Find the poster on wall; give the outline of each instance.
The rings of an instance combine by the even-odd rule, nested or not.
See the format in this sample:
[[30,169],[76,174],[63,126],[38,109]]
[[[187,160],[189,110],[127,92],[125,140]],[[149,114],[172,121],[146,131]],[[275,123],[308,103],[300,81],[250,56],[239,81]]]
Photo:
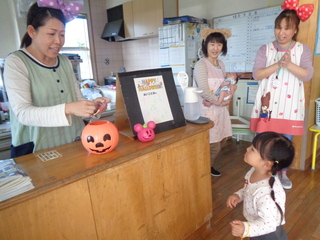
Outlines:
[[168,99],[162,74],[155,76],[149,76],[143,77],[133,78],[137,94],[141,112],[145,123],[153,120],[156,124],[164,122],[173,120],[172,111]]
[[261,46],[275,40],[274,33],[274,22],[276,18],[282,10],[280,5],[254,10],[221,17],[213,18],[213,24],[214,28],[223,29],[228,29],[232,32],[232,36],[227,40],[228,48],[228,52],[226,56],[221,56],[220,58],[224,63],[226,72],[252,72],[252,70],[257,52]]
[[156,124],[154,131],[158,133],[180,127],[185,126],[186,122],[184,116],[180,103],[171,68],[161,68],[157,69],[154,69],[135,71],[130,72],[118,73],[118,78],[120,85],[123,100],[133,136],[137,136],[133,129],[135,124],[146,124],[150,121],[154,121]]

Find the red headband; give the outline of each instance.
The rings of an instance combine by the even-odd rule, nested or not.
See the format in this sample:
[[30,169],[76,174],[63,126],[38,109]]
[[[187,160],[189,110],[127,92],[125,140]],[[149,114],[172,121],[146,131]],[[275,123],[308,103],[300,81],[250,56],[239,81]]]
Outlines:
[[283,8],[281,9],[291,10],[295,10],[297,14],[297,15],[302,22],[306,21],[311,15],[314,9],[314,5],[312,4],[305,4],[298,7],[299,0],[285,0],[285,1],[281,7]]

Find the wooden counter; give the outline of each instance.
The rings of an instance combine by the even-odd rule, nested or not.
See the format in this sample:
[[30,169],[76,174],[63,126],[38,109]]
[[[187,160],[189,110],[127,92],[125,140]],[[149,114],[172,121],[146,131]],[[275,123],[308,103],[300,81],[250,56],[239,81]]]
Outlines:
[[[209,129],[213,126],[212,122],[203,125],[189,124],[183,127],[157,134],[153,141],[145,143],[122,136],[116,149],[109,153],[101,155],[89,154],[83,147],[80,141],[14,159],[32,179],[34,189],[0,203],[0,240],[6,240],[33,239],[42,240],[74,239],[78,240],[111,239],[162,239],[171,240],[184,239],[209,221],[212,216],[212,198],[209,145]],[[36,155],[51,150],[56,150],[63,156],[43,163]]]

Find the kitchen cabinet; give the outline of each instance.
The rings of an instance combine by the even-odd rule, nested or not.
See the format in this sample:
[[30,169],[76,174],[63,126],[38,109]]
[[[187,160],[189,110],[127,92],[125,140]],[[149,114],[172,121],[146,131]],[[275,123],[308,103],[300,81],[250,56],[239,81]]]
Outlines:
[[[12,240],[37,239],[55,240],[60,239],[88,239],[92,240],[119,239],[135,239],[170,240],[185,239],[198,229],[209,227],[212,216],[212,193],[210,168],[209,129],[213,127],[213,122],[201,125],[189,123],[185,126],[157,134],[153,141],[145,143],[120,135],[120,142],[114,151],[101,155],[89,154],[83,147],[80,141],[16,158],[15,160],[26,174],[31,177],[34,189],[0,202],[0,239]],[[43,163],[36,155],[53,150],[58,152],[63,156]]]
[[132,1],[127,2],[123,3],[123,11],[124,25],[125,37],[128,38],[134,38],[134,27],[133,16],[133,12]]
[[[151,36],[158,35],[158,28],[163,26],[163,18],[170,17],[177,17],[177,1],[167,0],[132,0],[132,18],[129,17],[127,22],[125,20],[125,24],[128,30],[133,25],[128,21],[131,19],[133,20],[134,38],[147,37]],[[130,16],[130,11],[127,9],[125,9],[125,16]],[[126,38],[128,37],[126,34]]]
[[[158,35],[158,28],[163,26],[163,18],[177,17],[178,13],[178,4],[177,0],[132,0],[122,4],[122,10],[124,25],[124,33],[125,39],[132,39],[139,38],[150,37]],[[118,10],[119,6],[107,10],[111,14],[110,16],[116,15]]]

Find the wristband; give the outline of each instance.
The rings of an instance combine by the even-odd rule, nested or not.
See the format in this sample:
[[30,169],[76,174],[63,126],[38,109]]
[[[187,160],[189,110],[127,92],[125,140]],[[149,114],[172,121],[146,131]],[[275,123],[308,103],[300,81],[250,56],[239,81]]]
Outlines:
[[246,234],[242,237],[241,238],[241,239],[245,239],[249,234],[250,230],[250,223],[248,222],[243,222],[248,224],[248,228]]

